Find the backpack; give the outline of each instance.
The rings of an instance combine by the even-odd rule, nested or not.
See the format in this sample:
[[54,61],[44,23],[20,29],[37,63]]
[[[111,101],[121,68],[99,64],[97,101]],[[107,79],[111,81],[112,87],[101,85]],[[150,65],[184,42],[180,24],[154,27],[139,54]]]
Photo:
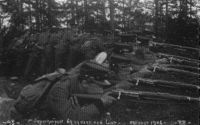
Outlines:
[[[38,79],[35,84],[31,84],[24,87],[21,91],[18,98],[17,99],[15,105],[14,105],[17,111],[22,114],[26,116],[28,116],[35,112],[36,112],[40,109],[41,105],[45,99],[46,97],[46,96],[54,84],[55,83],[58,81],[63,74],[58,72],[54,72],[49,75],[47,73],[46,77],[45,75]],[[51,75],[52,74],[54,75]]]

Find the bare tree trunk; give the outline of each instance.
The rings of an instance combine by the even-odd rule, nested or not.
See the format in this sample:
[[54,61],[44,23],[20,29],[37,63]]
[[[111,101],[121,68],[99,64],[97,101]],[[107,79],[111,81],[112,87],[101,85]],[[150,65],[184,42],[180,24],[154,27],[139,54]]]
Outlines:
[[31,3],[31,0],[29,0],[29,27],[31,32],[32,30],[32,16],[31,5],[30,1]]
[[166,0],[166,16],[165,14],[166,20],[165,19],[166,22],[165,23],[166,27],[165,28],[166,40],[168,39],[168,0]]
[[74,4],[74,0],[72,0],[70,1],[72,6],[71,9],[72,22],[71,24],[74,25],[75,23],[75,11]]
[[110,21],[112,33],[112,39],[114,39],[114,1],[113,0],[109,0],[110,8]]
[[[43,11],[40,11],[40,31],[42,31],[45,27],[46,26],[44,22],[43,24],[45,18],[46,18],[44,15]],[[44,0],[40,0],[39,6],[39,10],[43,9],[44,7],[45,9],[45,1]]]
[[87,0],[84,0],[84,4],[85,16],[84,29],[86,31],[87,31],[88,17],[88,7],[87,3],[88,5]]
[[123,27],[125,33],[125,0],[123,0]]
[[36,0],[36,30],[39,31],[40,29],[40,18],[39,5],[39,0]]
[[158,10],[159,12],[158,7],[158,1],[160,0],[154,0],[155,6],[155,20],[154,27],[156,35],[158,35]]
[[48,28],[51,28],[52,26],[52,19],[51,12],[52,14],[51,10],[52,6],[51,5],[51,0],[48,0],[47,3],[48,7],[47,8],[48,18],[47,16],[48,22]]
[[76,14],[75,17],[75,25],[76,23],[79,28],[79,21],[77,17],[78,13],[78,1],[76,0],[75,3],[76,4],[75,13]]
[[103,7],[103,11],[102,9],[104,20],[103,20],[105,24],[106,20],[106,9],[105,4],[106,0],[102,0]]

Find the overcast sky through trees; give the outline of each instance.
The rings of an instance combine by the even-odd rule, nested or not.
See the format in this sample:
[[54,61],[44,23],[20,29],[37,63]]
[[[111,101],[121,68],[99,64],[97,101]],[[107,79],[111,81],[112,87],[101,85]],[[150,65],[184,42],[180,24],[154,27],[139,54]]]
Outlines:
[[[57,2],[64,2],[69,0],[54,0]],[[194,1],[197,2],[197,6],[200,7],[200,1],[198,0]],[[154,1],[152,0],[140,0],[140,2],[147,1]],[[197,12],[198,16],[200,16],[200,11]]]

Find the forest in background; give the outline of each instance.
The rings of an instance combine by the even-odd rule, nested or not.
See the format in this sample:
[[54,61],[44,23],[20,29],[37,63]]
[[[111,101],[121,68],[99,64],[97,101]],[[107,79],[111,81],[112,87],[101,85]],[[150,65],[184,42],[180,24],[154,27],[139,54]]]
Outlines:
[[184,45],[196,47],[198,45],[199,33],[199,17],[200,5],[198,0],[1,0],[0,3],[0,33],[4,38],[4,43],[1,42],[1,44],[8,45],[10,40],[16,37],[23,35],[26,31],[30,31],[32,33],[41,32],[54,27],[59,28],[63,28],[76,27],[78,30],[78,32],[93,32],[102,34],[106,32],[111,32],[112,34],[119,33],[131,33],[134,31],[141,31],[145,29],[150,30],[156,34],[156,36],[161,38],[166,41],[171,43]]
[[[0,0],[0,55],[1,65],[10,64],[2,72],[13,72],[8,69],[16,70],[15,72],[19,72],[14,64],[18,66],[20,70],[24,70],[24,66],[23,62],[27,62],[29,54],[37,55],[41,51],[48,51],[48,47],[50,46],[50,50],[58,44],[67,44],[64,46],[68,46],[69,41],[77,41],[71,39],[78,38],[74,35],[79,35],[84,33],[99,34],[103,40],[103,42],[107,42],[106,38],[117,42],[120,34],[139,34],[145,37],[144,31],[146,31],[154,34],[156,42],[163,42],[172,44],[199,48],[200,20],[200,2],[197,0]],[[25,69],[30,69],[26,67]]]
[[[88,59],[87,56],[95,53],[90,50],[102,50],[97,47],[88,47],[88,41],[92,44],[96,42],[103,44],[108,52],[112,53],[109,58],[114,60],[118,63],[122,63],[122,69],[123,73],[128,73],[133,81],[131,81],[134,85],[131,91],[138,91],[138,90],[156,93],[160,93],[183,95],[187,96],[188,104],[170,104],[169,102],[163,103],[147,103],[139,98],[133,104],[125,100],[119,101],[116,105],[109,109],[111,116],[114,120],[125,121],[136,120],[143,121],[162,120],[168,122],[183,120],[186,125],[199,125],[199,103],[189,103],[194,96],[199,101],[199,66],[200,62],[198,58],[200,53],[199,45],[200,23],[200,5],[199,0],[0,0],[0,123],[2,118],[9,119],[9,113],[4,113],[9,106],[8,102],[17,99],[22,88],[29,84],[35,84],[35,79],[47,76],[59,68],[63,68],[69,71],[82,61]],[[142,64],[141,66],[133,63],[134,61],[143,63],[147,62],[136,56],[139,54],[144,60],[153,57],[153,63]],[[173,123],[178,125],[180,123]],[[2,113],[1,109],[4,109]]]

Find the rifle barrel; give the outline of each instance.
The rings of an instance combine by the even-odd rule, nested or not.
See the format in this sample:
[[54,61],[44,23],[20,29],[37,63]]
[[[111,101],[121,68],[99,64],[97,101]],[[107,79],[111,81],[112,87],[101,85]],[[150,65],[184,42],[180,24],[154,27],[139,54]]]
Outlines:
[[186,65],[161,65],[168,68],[171,68],[183,70],[195,73],[198,73],[199,75],[200,68],[199,67],[195,67]]
[[173,47],[177,47],[183,49],[187,49],[185,50],[189,49],[188,50],[198,51],[199,52],[200,51],[199,48],[196,48],[184,46],[177,45],[166,43],[164,43],[152,42],[156,45],[169,46]]
[[172,73],[170,72],[178,73],[182,73],[192,76],[199,77],[199,73],[196,73],[188,71],[177,69],[172,68],[158,67],[148,67],[149,70],[155,72],[167,72]]
[[200,62],[200,60],[189,58],[181,56],[174,55],[162,53],[159,53],[156,55],[166,57],[170,58],[170,57],[175,59],[184,60],[190,62],[194,62],[199,64]]
[[130,82],[133,82],[139,84],[146,84],[154,86],[159,86],[163,87],[164,86],[176,88],[182,88],[199,91],[200,90],[200,86],[196,85],[188,84],[180,82],[169,81],[161,80],[157,80],[145,79],[139,78],[141,79],[134,79]]
[[135,99],[143,100],[147,100],[162,101],[168,101],[172,100],[170,101],[186,102],[196,102],[200,103],[200,98],[196,98],[187,96],[176,95],[167,93],[153,92],[136,91],[127,91],[123,90],[117,91],[119,90],[114,90],[112,91],[116,94],[121,93],[118,95],[124,96]]
[[[200,103],[200,98],[196,98],[187,96],[176,95],[167,93],[154,92],[140,91],[117,90],[111,90],[112,94],[110,95],[117,97],[118,101],[119,100],[123,97],[127,97],[132,100],[139,100],[144,101],[142,100],[159,101],[168,101],[185,102],[196,102]],[[93,95],[89,94],[75,94],[73,95],[79,98],[95,100],[97,100],[101,99],[101,94],[97,94]]]

